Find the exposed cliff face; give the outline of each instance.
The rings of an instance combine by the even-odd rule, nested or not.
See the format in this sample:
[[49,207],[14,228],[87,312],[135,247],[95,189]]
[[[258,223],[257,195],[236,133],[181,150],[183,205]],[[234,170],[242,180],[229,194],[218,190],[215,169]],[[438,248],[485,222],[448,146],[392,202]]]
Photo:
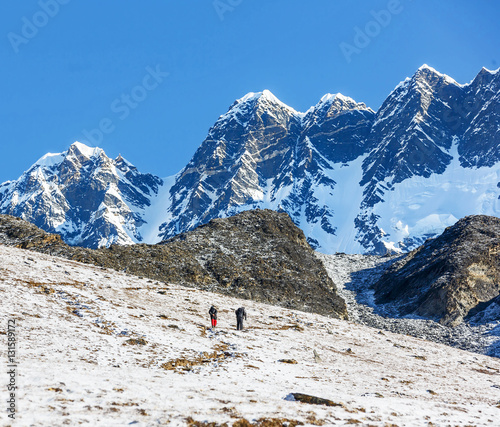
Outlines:
[[275,305],[347,319],[346,303],[337,295],[335,285],[329,277],[321,262],[315,256],[302,231],[296,227],[286,214],[267,210],[245,212],[230,218],[213,220],[204,226],[157,245],[140,244],[129,246],[113,246],[96,250],[68,246],[56,235],[51,235],[20,219],[4,215],[0,215],[0,243],[33,250],[78,261],[115,269],[161,281],[178,283]]
[[453,326],[459,324],[469,313],[473,315],[479,305],[492,301],[500,294],[500,219],[486,216],[469,216],[459,221],[453,226],[446,229],[442,235],[426,243],[394,263],[374,286],[377,303],[393,303],[398,307],[400,315],[413,314],[438,320],[443,324]]

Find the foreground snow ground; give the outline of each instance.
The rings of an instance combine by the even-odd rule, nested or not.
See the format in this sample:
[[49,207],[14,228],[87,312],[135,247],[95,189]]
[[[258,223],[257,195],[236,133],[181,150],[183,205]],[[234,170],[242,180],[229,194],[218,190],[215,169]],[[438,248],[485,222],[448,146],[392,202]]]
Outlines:
[[[0,282],[1,320],[0,351],[3,366],[0,384],[2,425],[23,426],[95,425],[103,426],[202,425],[209,423],[233,425],[288,425],[300,422],[306,425],[440,426],[497,425],[500,417],[500,360],[407,336],[318,315],[285,309],[135,277],[113,271],[0,245]],[[18,367],[15,422],[7,417],[7,326],[9,319],[16,319]],[[332,400],[337,406],[322,406],[293,401],[290,393],[303,393]],[[244,331],[236,331],[234,309],[244,305],[249,316]],[[215,331],[209,331],[208,309],[212,303],[219,307],[219,323]],[[275,419],[276,424],[265,424],[264,419]]]

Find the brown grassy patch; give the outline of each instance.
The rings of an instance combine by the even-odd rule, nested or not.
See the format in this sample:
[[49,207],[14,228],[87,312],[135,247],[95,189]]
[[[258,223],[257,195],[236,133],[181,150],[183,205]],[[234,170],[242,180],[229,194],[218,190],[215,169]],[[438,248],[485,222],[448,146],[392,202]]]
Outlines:
[[198,324],[199,325],[197,325],[200,330],[200,333],[202,337],[206,337],[207,335],[207,330],[208,328],[206,326]]
[[414,355],[413,357],[420,360],[424,360],[424,361],[428,359],[424,356],[418,355]]
[[146,345],[147,343],[147,341],[145,339],[141,338],[131,338],[127,340],[126,340],[124,344],[123,345],[129,344],[130,345]]
[[498,375],[498,372],[493,372],[486,369],[483,369],[471,368],[475,371],[483,374],[492,375]]
[[192,359],[188,359],[184,357],[179,358],[162,364],[161,367],[166,370],[181,371],[191,371],[193,367],[216,361],[222,362],[233,355],[228,351],[229,346],[226,344],[221,344],[214,347],[214,351],[210,353],[208,352],[204,352]]
[[263,418],[259,419],[253,423],[243,418],[238,420],[233,423],[232,427],[282,427],[286,425],[289,427],[295,427],[299,425],[304,425],[304,423],[300,421],[283,418]]
[[317,419],[314,413],[311,413],[307,418],[307,422],[312,425],[321,426],[325,425],[325,421],[320,419]]
[[277,361],[279,362],[289,364],[297,364],[298,362],[294,359],[281,359]]
[[294,325],[284,325],[276,329],[279,330],[287,330],[292,329],[301,332],[305,331],[304,330],[304,328],[297,324],[292,324]]
[[122,402],[120,403],[116,402],[112,402],[111,405],[116,406],[138,406],[138,403],[132,402]]
[[186,420],[186,422],[188,427],[228,427],[227,423],[220,424],[213,422],[203,422],[197,421],[193,419],[189,416]]

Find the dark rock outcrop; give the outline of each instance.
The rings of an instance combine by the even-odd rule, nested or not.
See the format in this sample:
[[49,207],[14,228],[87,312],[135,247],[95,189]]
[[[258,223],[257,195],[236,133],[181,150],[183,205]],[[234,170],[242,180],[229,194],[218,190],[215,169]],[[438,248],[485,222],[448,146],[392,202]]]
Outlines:
[[478,306],[497,298],[500,292],[500,218],[478,215],[466,217],[447,229],[437,238],[428,241],[423,245],[395,262],[382,276],[374,286],[376,302],[380,304],[395,303],[401,315],[413,314],[437,320],[444,325],[453,326],[460,324],[468,314],[473,315]]
[[97,250],[66,245],[59,236],[46,233],[35,226],[12,216],[0,215],[0,243],[37,251],[157,280],[182,284],[216,292],[280,306],[342,318],[348,318],[344,300],[337,295],[335,286],[321,263],[315,256],[302,231],[295,226],[287,214],[267,210],[246,211],[231,218],[216,219],[190,232],[182,234],[156,245],[139,244],[128,246],[115,245]]
[[293,397],[293,400],[298,401],[303,403],[328,406],[337,407],[343,407],[344,405],[340,403],[334,402],[328,399],[323,398],[305,394],[301,393],[291,393],[291,397]]

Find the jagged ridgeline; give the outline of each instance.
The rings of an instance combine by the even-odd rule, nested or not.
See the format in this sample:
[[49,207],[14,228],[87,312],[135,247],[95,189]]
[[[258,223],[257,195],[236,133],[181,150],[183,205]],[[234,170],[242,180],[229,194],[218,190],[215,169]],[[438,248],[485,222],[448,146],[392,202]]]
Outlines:
[[214,219],[258,207],[287,212],[314,248],[326,253],[338,252],[384,254],[388,252],[406,252],[416,248],[428,238],[436,236],[459,219],[472,214],[500,215],[498,207],[500,164],[500,72],[482,69],[470,83],[461,84],[425,64],[394,88],[377,111],[340,94],[324,96],[305,113],[299,112],[282,102],[267,90],[248,94],[236,101],[214,124],[188,164],[175,176],[163,179],[141,172],[121,157],[109,159],[102,150],[75,143],[64,153],[45,155],[18,179],[0,185],[0,213],[22,217],[48,232],[61,234],[66,243],[94,248],[116,244],[155,243],[193,229]]
[[289,308],[322,314],[343,319],[348,318],[344,300],[336,294],[336,286],[329,277],[322,263],[315,256],[302,231],[295,226],[287,214],[266,210],[245,211],[231,218],[213,220],[203,226],[156,245],[139,244],[123,246],[115,245],[97,250],[67,246],[58,235],[47,233],[33,225],[12,216],[0,215],[0,243],[37,251],[157,280],[176,283]]
[[400,315],[414,314],[427,318],[438,320],[444,325],[453,326],[460,324],[464,318],[480,321],[488,321],[488,319],[474,319],[474,316],[484,316],[493,315],[492,321],[498,321],[499,312],[489,313],[488,306],[497,307],[500,290],[500,219],[482,215],[466,217],[447,229],[438,237],[428,241],[420,247],[398,260],[386,271],[375,285],[375,296],[378,304],[391,303],[396,305]]

